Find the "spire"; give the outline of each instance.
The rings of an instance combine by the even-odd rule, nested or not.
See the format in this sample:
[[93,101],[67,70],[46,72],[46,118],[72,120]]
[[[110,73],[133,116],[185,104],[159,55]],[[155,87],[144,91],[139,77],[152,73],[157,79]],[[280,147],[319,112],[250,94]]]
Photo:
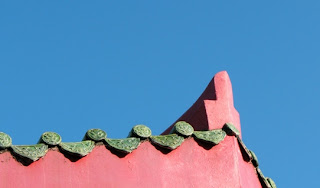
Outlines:
[[[225,123],[232,123],[237,129],[241,131],[240,123],[239,114],[234,107],[233,100],[232,87],[230,79],[228,74],[226,71],[218,72],[210,82],[207,87],[199,98],[177,121],[185,121],[191,124],[195,130],[210,130],[222,128]],[[172,125],[162,134],[168,134],[171,130],[173,125]]]

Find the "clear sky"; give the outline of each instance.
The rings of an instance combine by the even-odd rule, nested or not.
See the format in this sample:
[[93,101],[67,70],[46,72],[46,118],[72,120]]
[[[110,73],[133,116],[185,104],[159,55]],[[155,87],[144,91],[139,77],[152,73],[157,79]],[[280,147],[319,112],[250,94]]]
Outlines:
[[80,141],[89,128],[100,128],[105,130],[110,138],[125,138],[133,125],[145,124],[151,128],[154,134],[159,134],[187,110],[200,95],[214,74],[222,70],[227,70],[232,80],[235,105],[241,116],[243,138],[247,146],[257,154],[263,174],[272,177],[280,188],[297,187],[320,187],[318,179],[320,154],[318,132],[319,134],[320,90],[319,84],[320,58],[320,1],[209,1],[89,1],[72,1],[68,2],[46,1],[0,1],[0,131],[5,132],[13,138],[13,144],[35,144],[44,131],[55,131],[62,136],[63,141]]

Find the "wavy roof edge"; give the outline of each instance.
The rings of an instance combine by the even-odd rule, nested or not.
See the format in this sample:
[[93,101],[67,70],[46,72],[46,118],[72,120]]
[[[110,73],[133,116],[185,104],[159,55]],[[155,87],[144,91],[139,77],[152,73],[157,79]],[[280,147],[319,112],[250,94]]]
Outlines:
[[[144,125],[137,125],[132,128],[127,138],[119,139],[115,139],[107,138],[106,132],[100,129],[91,129],[87,131],[82,141],[78,142],[62,142],[62,138],[59,134],[52,132],[46,132],[42,134],[37,144],[33,145],[12,145],[12,140],[10,136],[0,131],[0,154],[9,151],[16,160],[26,166],[27,166],[45,156],[48,150],[54,150],[58,149],[59,152],[63,153],[65,157],[84,157],[92,151],[96,145],[105,145],[108,150],[119,152],[123,155],[126,155],[138,148],[141,142],[150,142],[156,149],[169,152],[177,148],[187,139],[194,138],[196,141],[205,143],[213,146],[217,145],[224,140],[226,136],[232,136],[236,138],[238,142],[242,155],[244,161],[252,164],[256,170],[260,182],[263,187],[275,188],[276,186],[272,179],[264,176],[259,166],[258,160],[254,152],[248,149],[240,138],[238,129],[231,123],[226,123],[222,129],[217,129],[206,131],[194,131],[193,127],[188,123],[184,121],[178,121],[174,126],[169,135],[152,135],[150,129]],[[119,153],[115,155],[119,156]]]
[[77,157],[81,158],[87,155],[98,145],[104,145],[113,153],[121,157],[120,155],[126,155],[137,149],[142,142],[150,142],[156,149],[160,150],[165,154],[177,148],[187,139],[194,139],[198,142],[202,142],[213,146],[217,145],[228,136],[236,138],[242,155],[243,160],[253,165],[262,187],[275,188],[276,186],[274,182],[271,178],[265,177],[259,167],[258,160],[254,152],[247,148],[241,139],[241,130],[239,114],[233,105],[233,99],[231,82],[226,70],[216,74],[205,90],[197,100],[179,119],[160,135],[152,135],[152,131],[144,125],[137,125],[132,128],[127,138],[119,139],[108,138],[106,132],[100,129],[91,129],[87,131],[82,141],[76,142],[62,142],[61,136],[54,132],[46,132],[42,134],[37,144],[33,145],[12,145],[12,140],[10,136],[0,131],[0,155],[6,152],[10,152],[13,157],[24,165],[27,166],[45,156],[49,150],[57,150],[62,153],[68,158]]

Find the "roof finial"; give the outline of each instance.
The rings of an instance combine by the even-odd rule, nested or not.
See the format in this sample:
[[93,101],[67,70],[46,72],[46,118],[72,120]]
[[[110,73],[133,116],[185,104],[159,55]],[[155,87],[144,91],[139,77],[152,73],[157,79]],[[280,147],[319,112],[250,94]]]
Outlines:
[[[185,121],[191,124],[195,130],[207,130],[218,129],[223,127],[225,123],[231,123],[241,132],[240,124],[239,115],[233,105],[233,100],[232,87],[230,79],[226,71],[218,72],[210,82],[205,90],[195,103],[176,121]],[[163,134],[167,134],[171,131],[172,127],[171,125]]]

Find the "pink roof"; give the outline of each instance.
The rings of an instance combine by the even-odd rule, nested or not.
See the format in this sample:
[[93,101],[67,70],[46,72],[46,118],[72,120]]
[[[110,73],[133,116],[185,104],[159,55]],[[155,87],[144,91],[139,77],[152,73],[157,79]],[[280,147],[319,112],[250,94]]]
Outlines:
[[[143,134],[133,128],[128,139],[108,139],[102,130],[97,129],[88,131],[85,138],[86,141],[74,143],[63,143],[59,139],[47,141],[43,134],[40,144],[33,146],[12,146],[10,137],[4,133],[0,134],[0,183],[0,187],[140,187],[214,187],[241,188],[276,187],[272,179],[264,177],[261,171],[255,154],[247,148],[242,141],[239,116],[233,105],[232,87],[228,75],[225,71],[217,74],[209,84],[204,92],[189,110],[177,120],[178,124],[174,124],[165,131],[162,136],[151,136],[147,134]],[[146,131],[149,128],[143,127]],[[177,127],[180,122],[181,127]]]

